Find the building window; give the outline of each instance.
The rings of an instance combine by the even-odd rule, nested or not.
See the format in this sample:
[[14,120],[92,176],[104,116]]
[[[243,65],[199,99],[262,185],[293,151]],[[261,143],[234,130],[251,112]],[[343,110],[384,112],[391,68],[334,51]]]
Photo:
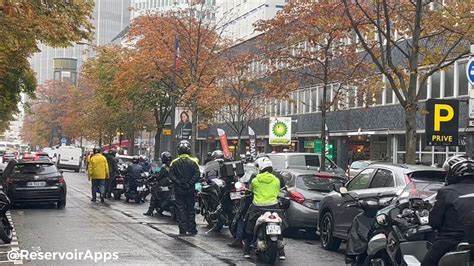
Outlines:
[[298,114],[303,114],[304,112],[304,103],[305,105],[304,98],[304,91],[300,90],[298,93]]
[[304,100],[305,106],[304,105],[305,110],[305,113],[310,113],[311,105],[311,91],[312,90],[308,89],[304,91],[305,95],[305,102]]
[[[429,79],[431,78],[428,78],[423,84],[419,84],[419,89],[420,91],[418,92],[419,96],[419,100],[426,100],[427,98],[428,87]],[[420,80],[417,82],[421,82]]]
[[469,84],[468,79],[467,79],[465,70],[466,68],[467,62],[464,62],[459,64],[457,69],[458,69],[457,73],[458,81],[459,96],[463,96],[468,95]]
[[318,104],[318,88],[316,87],[311,90],[311,111],[313,112],[317,112]]
[[352,86],[350,86],[347,93],[348,97],[348,107],[350,108],[354,108],[356,105],[357,98],[356,95],[356,87]]
[[282,100],[281,103],[281,114],[283,115],[287,115],[287,100]]
[[444,97],[453,97],[454,95],[454,66],[449,66],[444,72]]
[[391,86],[390,83],[386,83],[385,96],[386,101],[384,102],[387,104],[392,104],[393,102],[393,91]]
[[440,83],[440,76],[441,76],[439,71],[436,71],[431,77],[431,98],[435,99],[436,98],[440,98],[440,90],[441,92]]

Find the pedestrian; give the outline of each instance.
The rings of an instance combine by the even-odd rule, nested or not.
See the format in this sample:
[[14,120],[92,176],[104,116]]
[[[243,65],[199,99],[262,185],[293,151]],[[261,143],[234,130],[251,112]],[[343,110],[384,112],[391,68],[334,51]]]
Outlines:
[[175,200],[179,230],[179,235],[184,235],[187,233],[193,235],[197,234],[197,231],[195,219],[195,211],[194,207],[195,203],[195,184],[199,181],[200,175],[199,165],[196,159],[190,156],[191,144],[186,140],[181,140],[178,145],[177,150],[179,157],[172,161],[170,168],[170,178],[174,186]]
[[88,177],[89,181],[92,181],[92,197],[91,201],[96,202],[96,193],[99,192],[100,196],[101,202],[104,202],[105,190],[105,180],[109,178],[109,170],[107,160],[101,153],[101,149],[97,147],[93,149],[93,155],[89,158],[88,173]]
[[116,155],[116,153],[115,149],[111,149],[106,155],[106,157],[109,169],[109,177],[106,181],[105,190],[106,198],[110,199],[113,196],[111,196],[114,186],[115,180],[118,170]]

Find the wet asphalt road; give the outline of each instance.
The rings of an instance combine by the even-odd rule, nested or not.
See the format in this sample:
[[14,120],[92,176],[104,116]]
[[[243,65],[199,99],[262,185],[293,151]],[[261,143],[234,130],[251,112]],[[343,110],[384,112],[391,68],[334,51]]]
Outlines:
[[[255,258],[246,261],[242,255],[242,250],[230,248],[226,245],[231,241],[229,232],[225,227],[221,233],[204,234],[208,229],[203,221],[201,216],[197,216],[199,234],[194,237],[177,237],[177,226],[167,217],[147,217],[141,214],[147,209],[148,204],[125,203],[123,199],[121,201],[109,200],[104,203],[94,203],[90,201],[90,184],[84,174],[65,172],[65,178],[68,186],[67,205],[65,209],[59,210],[47,205],[31,206],[22,206],[11,211],[19,241],[20,249],[32,251],[69,252],[85,252],[89,250],[93,252],[117,252],[118,260],[109,260],[106,264],[136,265],[255,265]],[[321,248],[318,240],[312,239],[302,234],[291,238],[285,238],[287,260],[278,263],[281,265],[345,265],[342,252],[335,253],[326,251]],[[62,265],[66,264],[83,265],[93,264],[93,260],[81,261],[65,260],[45,261],[25,261],[24,263],[35,265]],[[98,264],[105,264],[102,260]]]

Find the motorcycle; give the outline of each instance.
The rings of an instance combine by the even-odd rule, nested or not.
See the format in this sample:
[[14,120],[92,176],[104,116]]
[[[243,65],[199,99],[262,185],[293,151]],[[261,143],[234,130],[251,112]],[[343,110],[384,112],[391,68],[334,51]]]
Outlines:
[[145,197],[149,194],[149,190],[146,185],[146,180],[149,176],[149,173],[146,172],[142,173],[140,177],[134,179],[134,184],[132,185],[129,184],[127,192],[125,194],[126,199],[124,200],[128,203],[130,199],[134,199],[136,203],[140,203],[145,202]]
[[386,240],[383,228],[377,227],[376,220],[377,211],[388,205],[387,201],[383,201],[380,197],[375,197],[373,198],[368,198],[360,200],[355,199],[355,201],[348,203],[346,207],[355,207],[363,211],[354,218],[354,219],[348,233],[348,239],[346,249],[345,258],[346,264],[357,265],[363,265],[369,256],[371,260],[375,260],[375,255],[379,249],[375,249],[378,242]]
[[13,231],[12,233],[13,228],[8,219],[6,215],[6,212],[10,209],[11,203],[7,195],[2,191],[0,191],[0,222],[1,220],[0,229],[0,239],[6,244],[7,244],[11,243],[13,235]]
[[[383,229],[383,233],[374,234],[369,241],[367,255],[364,265],[420,265],[428,251],[434,240],[435,233],[429,224],[429,215],[435,196],[435,192],[441,185],[430,189],[421,193],[417,186],[426,188],[427,184],[422,182],[418,183],[412,181],[401,194],[399,198],[390,205],[378,211],[375,218],[377,226]],[[443,256],[438,265],[473,265],[470,252],[474,252],[474,245],[467,243],[461,243],[456,252],[449,252]]]
[[152,192],[155,199],[159,206],[156,208],[158,214],[162,214],[165,211],[170,212],[172,219],[176,220],[175,208],[174,201],[174,196],[172,192],[172,188],[171,183],[167,180],[157,180],[158,174],[154,174],[149,178],[147,180],[147,187],[151,194]]
[[220,170],[221,178],[215,178],[206,183],[205,181],[200,188],[200,192],[198,192],[198,197],[199,213],[201,213],[211,229],[207,232],[216,231],[220,231],[224,225],[229,226],[231,225],[234,217],[240,206],[240,200],[246,195],[242,191],[237,189],[235,185],[241,175],[243,177],[243,166],[241,162],[225,162]]
[[125,189],[124,182],[125,184],[125,179],[123,175],[120,174],[114,177],[112,188],[113,186],[113,191],[114,199],[116,200],[120,200],[122,193],[124,193]]

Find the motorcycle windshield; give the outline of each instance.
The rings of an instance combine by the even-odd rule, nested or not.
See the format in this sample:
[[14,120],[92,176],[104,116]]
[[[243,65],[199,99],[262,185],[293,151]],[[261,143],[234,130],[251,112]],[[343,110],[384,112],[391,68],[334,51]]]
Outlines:
[[403,190],[397,200],[400,201],[407,200],[411,198],[416,198],[425,199],[429,200],[433,198],[439,189],[444,186],[444,183],[440,182],[413,181],[408,183]]

